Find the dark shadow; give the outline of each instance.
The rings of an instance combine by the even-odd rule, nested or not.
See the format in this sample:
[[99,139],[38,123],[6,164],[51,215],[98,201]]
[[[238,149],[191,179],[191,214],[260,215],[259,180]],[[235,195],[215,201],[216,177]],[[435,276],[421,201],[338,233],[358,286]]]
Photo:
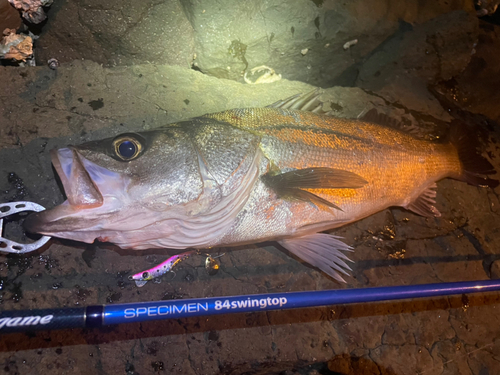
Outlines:
[[363,64],[380,51],[388,50],[393,51],[394,59],[397,55],[397,52],[402,41],[406,33],[413,30],[412,25],[401,20],[399,22],[399,27],[393,34],[389,36],[373,50],[357,62],[353,64],[346,69],[336,78],[332,82],[330,86],[332,87],[336,86],[347,87],[355,87],[359,72]]
[[378,364],[367,358],[362,357],[350,356],[347,354],[340,354],[335,356],[327,362],[323,364],[323,368],[317,371],[323,375],[377,375],[381,374],[388,375],[399,375],[390,368],[383,368]]
[[[247,375],[256,374],[279,375],[284,375],[292,373],[298,375],[307,375],[311,374],[328,375],[399,375],[391,369],[383,367],[367,358],[352,356],[345,354],[341,354],[335,356],[326,362],[311,363],[304,361],[280,361],[279,365],[273,360],[255,363],[251,365],[247,363],[237,364],[227,363],[219,366],[220,375],[235,375],[243,374]],[[277,367],[284,369],[280,371],[276,371]]]

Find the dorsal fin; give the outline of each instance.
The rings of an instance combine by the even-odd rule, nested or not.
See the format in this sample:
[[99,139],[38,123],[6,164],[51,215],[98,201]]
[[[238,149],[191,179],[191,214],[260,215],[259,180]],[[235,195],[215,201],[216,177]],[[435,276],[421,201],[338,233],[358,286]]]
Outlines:
[[319,99],[320,94],[319,89],[315,89],[305,94],[300,93],[283,100],[281,100],[267,106],[266,107],[270,108],[289,109],[305,111],[316,113],[322,113],[326,112],[322,110],[322,103]]
[[363,114],[363,113],[358,117],[361,121],[373,123],[380,125],[394,127],[399,127],[400,122],[396,120],[383,113],[378,112],[376,108],[372,108]]
[[409,126],[405,125],[401,122],[383,113],[378,112],[374,107],[366,112],[362,113],[358,116],[358,120],[392,128],[412,135],[414,136],[418,136],[418,129],[414,126]]

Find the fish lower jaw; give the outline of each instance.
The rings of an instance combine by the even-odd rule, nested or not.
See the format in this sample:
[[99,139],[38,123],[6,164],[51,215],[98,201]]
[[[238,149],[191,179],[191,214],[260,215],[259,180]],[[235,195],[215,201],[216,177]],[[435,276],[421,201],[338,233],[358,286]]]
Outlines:
[[[63,238],[75,239],[74,234],[79,233],[94,232],[102,227],[102,223],[106,218],[123,209],[124,204],[118,199],[107,197],[102,204],[95,207],[87,205],[83,206],[73,205],[67,200],[54,208],[32,214],[28,216],[24,223],[24,227],[28,232]],[[98,235],[91,239],[81,240],[84,242],[92,242]]]

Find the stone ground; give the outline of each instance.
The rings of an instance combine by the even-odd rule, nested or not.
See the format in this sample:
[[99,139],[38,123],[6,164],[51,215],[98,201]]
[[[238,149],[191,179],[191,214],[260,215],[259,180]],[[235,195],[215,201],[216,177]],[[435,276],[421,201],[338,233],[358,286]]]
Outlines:
[[[106,327],[99,330],[82,329],[2,335],[0,342],[0,368],[7,374],[159,374],[168,373],[191,374],[460,374],[483,375],[500,373],[500,297],[497,292],[472,295],[218,316]],[[165,251],[127,251],[104,245],[89,245],[55,239],[33,255],[0,257],[0,293],[2,310],[77,306],[245,294],[414,284],[500,278],[500,258],[499,191],[469,186],[459,181],[445,180],[438,183],[437,206],[444,216],[429,220],[395,207],[335,231],[355,248],[353,273],[342,286],[272,245],[254,245],[226,253],[221,259],[221,270],[212,277],[205,272],[202,257],[189,259],[179,265],[175,275],[166,275],[160,284],[150,283],[139,289],[126,277],[166,258]],[[260,106],[313,88],[302,82],[282,80],[268,85],[249,85],[213,78],[183,67],[162,65],[138,65],[106,68],[89,61],[73,61],[53,71],[45,67],[28,68],[0,67],[0,201],[31,200],[50,208],[64,200],[48,158],[48,150],[133,129],[150,129],[165,123],[230,108]],[[476,51],[463,74],[430,89],[435,96],[428,93],[425,84],[402,87],[416,78],[395,77],[389,68],[375,73],[379,90],[337,87],[326,90],[325,98],[340,116],[353,117],[371,105],[406,121],[417,121],[427,129],[456,117],[475,127],[493,164],[500,169],[498,93],[497,88],[500,51],[500,27],[481,20]],[[7,226],[12,235],[22,235],[13,222]]]

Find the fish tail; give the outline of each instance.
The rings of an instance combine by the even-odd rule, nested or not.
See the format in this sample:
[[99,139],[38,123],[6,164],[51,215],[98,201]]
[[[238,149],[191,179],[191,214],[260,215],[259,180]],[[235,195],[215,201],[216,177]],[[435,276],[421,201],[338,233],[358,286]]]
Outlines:
[[462,168],[462,175],[458,178],[474,186],[487,186],[493,188],[497,187],[500,181],[496,180],[485,176],[496,174],[496,171],[492,164],[483,156],[479,153],[478,148],[477,136],[470,131],[465,124],[455,121],[452,125],[449,138],[451,143],[456,148]]

